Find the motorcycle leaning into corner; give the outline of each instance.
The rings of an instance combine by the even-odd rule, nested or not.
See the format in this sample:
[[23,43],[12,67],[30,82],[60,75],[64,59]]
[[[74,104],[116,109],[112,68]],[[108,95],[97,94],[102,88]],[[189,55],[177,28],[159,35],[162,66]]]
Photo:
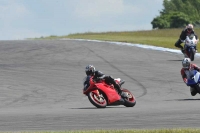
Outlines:
[[192,35],[186,36],[186,39],[182,42],[186,43],[184,44],[185,56],[186,57],[190,58],[192,62],[194,59],[194,55],[195,57],[196,51],[198,49],[196,49],[198,41],[199,41],[194,34],[190,34]]
[[200,72],[199,72],[196,70],[190,70],[189,72],[188,70],[187,77],[187,81],[186,85],[189,86],[190,86],[191,91],[191,95],[193,96],[197,94],[198,92],[200,95]]
[[[88,90],[83,90],[83,94],[85,94],[88,98],[91,103],[98,108],[106,108],[106,106],[119,105],[123,105],[127,107],[131,107],[135,106],[136,102],[136,100],[134,96],[129,90],[122,88],[121,89],[127,96],[124,98],[121,97],[116,90],[112,84],[107,84],[104,79],[98,80],[93,79],[93,76],[88,76],[84,79],[84,83],[87,80],[89,80],[90,84],[89,88],[86,89]],[[117,82],[120,86],[126,81],[123,81],[119,78],[114,80]]]

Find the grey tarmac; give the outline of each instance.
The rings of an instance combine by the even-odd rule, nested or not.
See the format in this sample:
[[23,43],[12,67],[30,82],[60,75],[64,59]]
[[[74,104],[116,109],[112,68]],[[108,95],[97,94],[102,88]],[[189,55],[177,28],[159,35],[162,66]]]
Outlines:
[[[70,40],[15,40],[11,41],[0,41],[0,131],[50,131],[73,130],[113,129],[152,129],[175,128],[199,128],[200,118],[200,94],[193,97],[190,94],[189,88],[183,82],[180,74],[182,55],[173,53],[144,49],[136,47],[115,45],[104,42],[94,42]],[[123,106],[110,106],[104,109],[98,109],[91,104],[86,96],[82,94],[83,82],[85,75],[84,69],[87,64],[93,64],[99,70],[103,72],[107,75],[111,75],[116,78],[121,78],[126,81],[123,87],[128,89],[135,95],[137,103],[134,107],[130,108]],[[199,65],[200,58],[195,58],[195,63]]]

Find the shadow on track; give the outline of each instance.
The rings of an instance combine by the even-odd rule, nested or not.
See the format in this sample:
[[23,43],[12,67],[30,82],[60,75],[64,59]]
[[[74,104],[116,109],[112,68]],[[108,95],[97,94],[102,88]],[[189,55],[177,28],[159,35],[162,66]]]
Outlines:
[[166,60],[169,61],[183,61],[181,60]]
[[200,99],[175,99],[171,100],[164,100],[167,101],[196,101],[200,100]]
[[128,108],[126,107],[122,107],[124,106],[120,107],[111,106],[113,107],[100,108],[93,107],[89,107],[77,108],[69,108],[72,109],[102,109],[115,108]]
[[195,101],[200,100],[200,99],[177,99],[177,101]]

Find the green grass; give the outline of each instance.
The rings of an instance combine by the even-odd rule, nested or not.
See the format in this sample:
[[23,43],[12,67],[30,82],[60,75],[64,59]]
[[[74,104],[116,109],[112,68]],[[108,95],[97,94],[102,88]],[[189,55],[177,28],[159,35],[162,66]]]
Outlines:
[[[25,132],[16,132],[19,133],[200,133],[200,129],[160,129],[148,130],[144,130],[140,129],[142,130],[97,130],[81,131],[76,130],[78,131],[44,131],[38,132],[40,131],[27,132],[23,131]],[[9,133],[9,132],[0,132],[1,133]],[[10,133],[13,133],[11,131]]]
[[[71,34],[64,36],[55,36],[53,35],[48,37],[34,38],[37,39],[59,39],[63,38],[76,39],[88,39],[92,40],[111,41],[124,42],[133,43],[150,45],[163,47],[168,48],[177,49],[174,45],[177,40],[179,37],[182,30],[183,29],[159,29],[157,30],[151,30],[135,31],[131,31],[113,32],[93,32],[81,33]],[[198,28],[194,30],[197,35],[200,35],[200,28]],[[198,44],[197,48],[200,49],[200,47]]]

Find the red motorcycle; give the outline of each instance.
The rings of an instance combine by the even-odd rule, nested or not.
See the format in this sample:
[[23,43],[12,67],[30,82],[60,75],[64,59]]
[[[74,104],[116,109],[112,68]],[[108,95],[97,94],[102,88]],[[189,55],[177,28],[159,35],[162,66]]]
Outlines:
[[[124,98],[121,97],[116,90],[112,84],[108,84],[104,81],[106,80],[100,80],[98,81],[94,80],[92,76],[90,76],[85,79],[85,80],[89,80],[90,85],[88,89],[87,90],[83,90],[83,94],[84,94],[89,97],[88,98],[91,103],[98,108],[106,108],[106,106],[121,105],[123,105],[127,107],[131,107],[135,106],[136,102],[136,100],[134,96],[129,90],[122,88],[120,89],[124,92],[122,93],[126,93],[126,97]],[[115,79],[116,83],[117,83],[121,86],[126,81],[122,81],[119,77],[118,79]]]

